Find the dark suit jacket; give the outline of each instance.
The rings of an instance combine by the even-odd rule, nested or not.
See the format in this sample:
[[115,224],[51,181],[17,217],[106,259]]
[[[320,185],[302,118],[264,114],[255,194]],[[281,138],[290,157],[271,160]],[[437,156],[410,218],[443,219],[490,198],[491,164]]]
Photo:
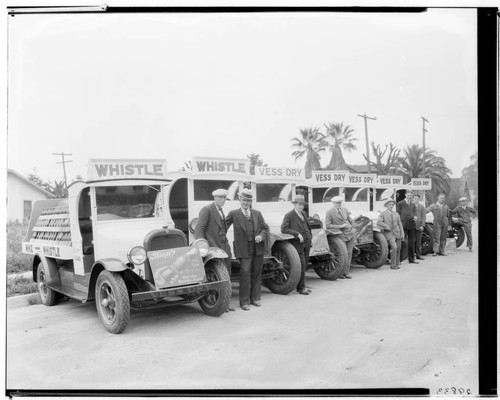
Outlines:
[[398,202],[396,206],[396,211],[400,216],[403,227],[406,230],[416,229],[416,226],[414,218],[416,215],[416,209],[415,205],[410,200],[410,205],[406,204],[406,199],[405,199]]
[[[306,223],[307,231],[303,232],[300,218],[294,208],[285,215],[281,225],[281,232],[287,234],[293,235],[295,239],[291,240],[294,247],[300,246],[307,247],[311,246],[312,237],[311,228],[306,214],[302,210],[302,214]],[[304,243],[300,244],[300,240],[298,238],[299,232],[304,237]]]
[[[236,258],[250,258],[249,251],[249,243],[247,233],[245,229],[245,220],[246,218],[240,208],[235,210],[231,210],[226,217],[226,221],[228,228],[232,225],[234,225],[234,238],[233,247]],[[253,241],[258,234],[262,237],[263,241],[259,243],[255,243],[255,255],[264,255],[267,250],[267,244],[269,233],[268,225],[266,224],[262,215],[258,210],[251,209],[255,235],[254,234]]]
[[195,239],[203,238],[207,240],[210,246],[218,247],[226,251],[231,258],[230,247],[226,237],[226,231],[223,226],[222,219],[214,203],[211,203],[200,210],[198,220],[194,234]]
[[419,204],[417,205],[416,206],[416,214],[417,218],[416,223],[416,229],[420,229],[420,228],[425,226],[426,220],[426,210],[424,206],[420,204]]

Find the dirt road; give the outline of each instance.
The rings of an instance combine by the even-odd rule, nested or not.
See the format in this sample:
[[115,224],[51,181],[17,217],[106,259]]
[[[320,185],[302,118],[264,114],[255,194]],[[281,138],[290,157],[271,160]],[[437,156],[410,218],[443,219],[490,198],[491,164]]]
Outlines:
[[[403,264],[401,270],[390,270],[387,265],[376,271],[357,266],[352,267],[352,280],[325,281],[318,278],[312,270],[307,273],[306,284],[313,289],[310,296],[302,296],[295,293],[285,296],[276,295],[263,288],[262,308],[252,307],[249,313],[240,309],[217,318],[205,316],[197,304],[152,310],[133,311],[127,330],[121,335],[109,335],[99,323],[94,303],[85,304],[69,301],[50,307],[39,305],[7,310],[7,389],[313,389],[425,387],[435,394],[441,389],[453,387],[478,392],[477,276],[478,272],[477,251],[470,253],[463,247],[447,257],[428,257],[418,265]],[[233,285],[233,304],[237,306],[237,285]],[[477,239],[477,222],[473,228]]]

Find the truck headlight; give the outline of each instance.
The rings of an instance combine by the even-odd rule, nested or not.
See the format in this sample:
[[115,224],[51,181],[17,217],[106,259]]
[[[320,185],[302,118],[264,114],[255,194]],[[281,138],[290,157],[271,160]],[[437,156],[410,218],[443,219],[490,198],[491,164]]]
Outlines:
[[193,234],[194,234],[198,219],[199,218],[194,218],[189,224],[189,231]]
[[128,257],[129,261],[135,265],[139,265],[144,263],[147,257],[147,253],[143,246],[134,246],[129,250],[127,254],[127,259]]
[[193,244],[194,247],[197,248],[200,253],[201,256],[204,257],[208,254],[209,249],[209,245],[206,239],[197,239]]

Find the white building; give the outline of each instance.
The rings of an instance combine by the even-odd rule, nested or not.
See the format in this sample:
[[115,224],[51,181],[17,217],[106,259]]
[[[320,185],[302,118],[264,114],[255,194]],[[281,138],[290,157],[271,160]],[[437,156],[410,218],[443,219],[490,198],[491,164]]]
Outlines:
[[20,222],[29,219],[34,201],[39,200],[46,199],[55,197],[51,193],[38,186],[27,178],[13,170],[8,169],[7,174],[7,220],[16,220]]

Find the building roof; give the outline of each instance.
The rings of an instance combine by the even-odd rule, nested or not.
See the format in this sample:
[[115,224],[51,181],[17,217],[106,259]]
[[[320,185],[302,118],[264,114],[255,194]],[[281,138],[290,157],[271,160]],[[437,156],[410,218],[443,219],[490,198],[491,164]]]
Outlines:
[[[358,173],[368,173],[368,166],[366,165],[354,165],[346,164],[347,168],[349,172]],[[372,164],[371,169],[371,173],[378,173],[378,169],[374,166]]]
[[49,198],[54,198],[54,195],[36,184],[24,176],[14,170],[8,169],[7,172],[12,175],[15,176],[39,191]]

